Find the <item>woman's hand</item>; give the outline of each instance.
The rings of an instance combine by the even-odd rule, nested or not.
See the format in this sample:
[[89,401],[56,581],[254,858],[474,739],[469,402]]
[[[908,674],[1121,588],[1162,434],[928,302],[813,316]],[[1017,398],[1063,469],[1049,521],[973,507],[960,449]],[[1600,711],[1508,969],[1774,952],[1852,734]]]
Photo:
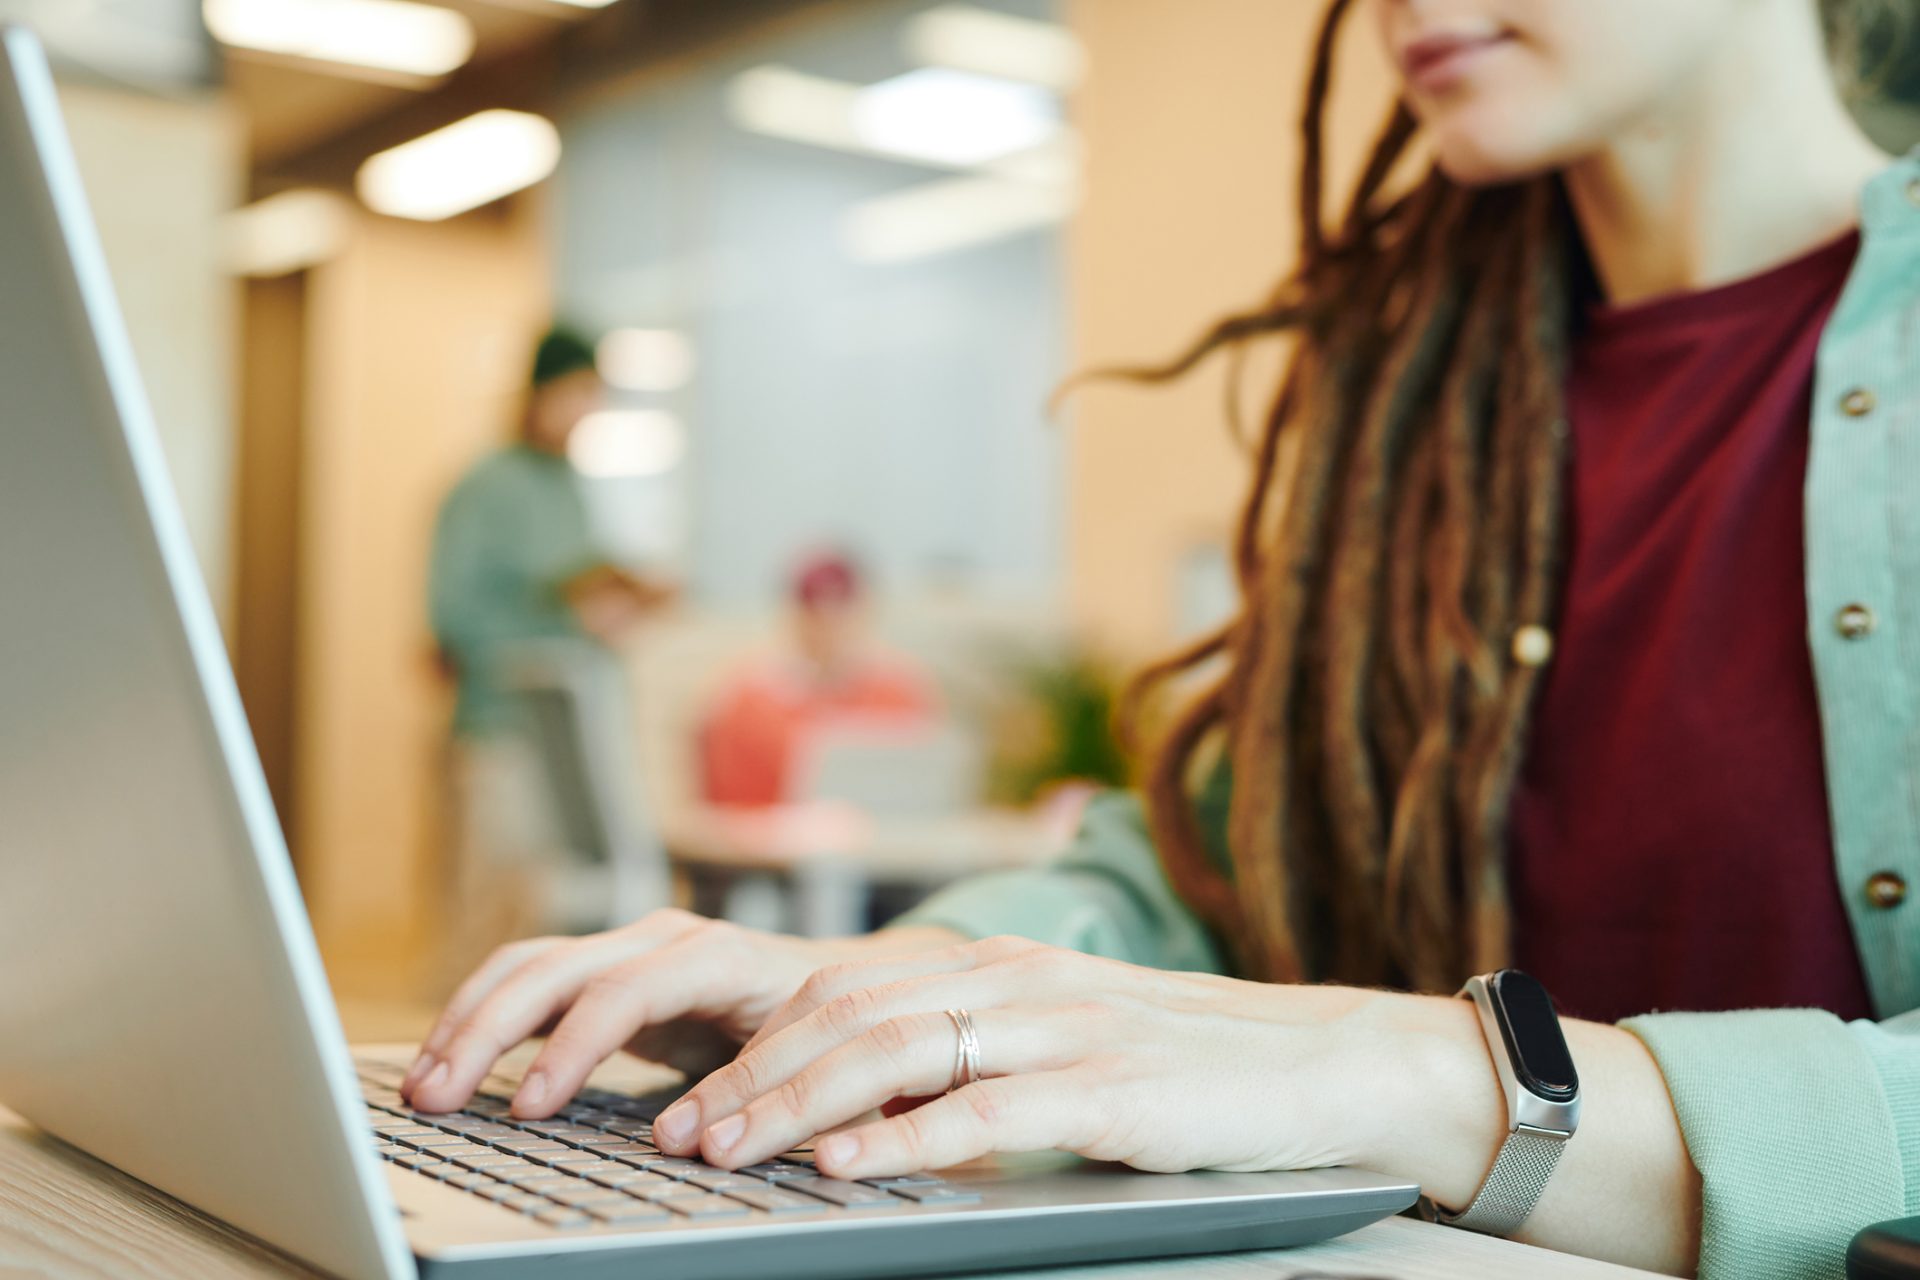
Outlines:
[[[1062,1149],[1147,1170],[1304,1168],[1350,1163],[1413,1180],[1442,1205],[1465,1207],[1486,1177],[1507,1129],[1507,1106],[1473,1006],[1466,1000],[1331,987],[1285,986],[1147,969],[1005,938],[821,969],[758,1030],[736,1061],[701,1082],[654,1123],[659,1148],[731,1168],[763,1161],[814,1138],[816,1165],[836,1177],[872,1178],[955,1164],[987,1153]],[[1613,1026],[1563,1021],[1582,1081],[1583,1121],[1521,1237],[1533,1243],[1669,1272],[1686,1270],[1696,1250],[1699,1187],[1658,1069],[1636,1037]],[[982,1079],[950,1093],[959,1035],[946,1009],[968,1009],[978,1036]],[[909,1112],[833,1131],[900,1097],[941,1095]]]
[[810,940],[764,933],[674,910],[663,910],[623,928],[581,938],[544,938],[518,942],[498,949],[454,994],[407,1076],[401,1091],[413,1105],[431,1111],[463,1107],[502,1053],[550,1028],[547,1042],[525,1075],[513,1105],[516,1115],[529,1119],[550,1116],[569,1100],[599,1063],[623,1048],[671,1063],[677,1043],[702,1035],[743,1043],[820,967],[951,943],[956,935],[937,929],[886,931],[858,939]]
[[[654,1134],[662,1149],[733,1168],[765,1160],[897,1098],[943,1094],[955,1071],[957,1032],[948,1008],[969,1009],[980,1045],[983,1079],[906,1113],[840,1132],[815,1147],[820,1169],[841,1177],[875,1177],[958,1163],[987,1153],[1059,1148],[1148,1170],[1302,1168],[1354,1162],[1376,1136],[1356,1071],[1384,1090],[1392,1073],[1362,1059],[1359,1032],[1379,1002],[1407,998],[1333,987],[1283,987],[1194,974],[1154,971],[1005,937],[910,956],[821,969],[764,1025],[735,1062],[710,1076],[658,1119]],[[1469,1085],[1487,1096],[1489,1124],[1502,1115],[1501,1101],[1468,1009],[1461,1023],[1470,1035]],[[1455,1070],[1436,1053],[1431,1064],[1396,1064],[1408,1070]],[[1491,1164],[1492,1131],[1482,1143]]]

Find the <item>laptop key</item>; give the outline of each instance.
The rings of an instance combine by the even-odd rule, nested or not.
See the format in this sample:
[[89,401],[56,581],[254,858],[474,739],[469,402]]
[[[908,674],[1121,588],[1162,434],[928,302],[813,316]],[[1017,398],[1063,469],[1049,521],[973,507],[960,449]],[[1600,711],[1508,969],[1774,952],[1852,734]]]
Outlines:
[[650,1122],[621,1118],[617,1118],[600,1126],[607,1132],[637,1138],[650,1138],[652,1133],[652,1126]]
[[412,1153],[395,1157],[393,1162],[404,1167],[423,1172],[431,1170],[445,1163],[437,1158],[432,1156],[420,1153]]
[[557,1135],[559,1140],[586,1149],[613,1146],[630,1145],[627,1138],[621,1135],[596,1131],[586,1135]]
[[772,1214],[789,1215],[827,1212],[828,1205],[819,1200],[781,1190],[764,1184],[755,1189],[745,1189],[726,1192],[729,1197]]
[[688,1196],[668,1198],[657,1202],[676,1214],[692,1219],[704,1219],[744,1215],[750,1212],[748,1205],[718,1195],[704,1193],[699,1196]]
[[624,1185],[619,1189],[627,1196],[652,1202],[661,1202],[678,1199],[699,1198],[712,1194],[689,1184],[663,1179],[656,1179],[646,1183]]
[[818,1176],[811,1167],[776,1162],[743,1167],[739,1172],[746,1175],[769,1182],[798,1177],[807,1177]]
[[569,1176],[586,1179],[597,1173],[601,1174],[619,1172],[629,1174],[637,1172],[628,1167],[613,1161],[599,1161],[592,1163],[579,1163],[562,1166],[563,1171]]
[[494,1199],[494,1203],[522,1213],[535,1212],[551,1207],[551,1202],[536,1194],[516,1191],[514,1194]]
[[541,1183],[563,1184],[570,1181],[565,1174],[543,1167],[531,1165],[524,1165],[519,1167],[492,1167],[487,1170],[488,1176],[498,1181],[519,1186],[531,1186]]
[[[681,1158],[667,1158],[647,1166],[649,1171],[682,1180],[698,1174],[711,1175],[719,1175],[728,1172],[700,1162]],[[631,1159],[623,1163],[634,1163]]]
[[563,1168],[570,1165],[601,1162],[600,1157],[595,1153],[573,1149],[563,1149],[555,1152],[542,1151],[524,1152],[523,1158],[532,1163],[550,1167]]
[[461,1147],[471,1145],[461,1136],[433,1132],[422,1134],[410,1134],[397,1136],[393,1140],[408,1147],[421,1150],[441,1148]]
[[672,1158],[656,1153],[647,1152],[627,1154],[615,1149],[599,1149],[600,1153],[621,1163],[637,1169],[651,1171],[671,1162]]
[[574,1207],[621,1202],[628,1199],[618,1191],[589,1184],[574,1186],[544,1189],[539,1193],[557,1203]]
[[921,1204],[932,1205],[979,1203],[982,1198],[980,1193],[944,1184],[905,1184],[886,1188],[893,1194]]
[[586,1206],[585,1211],[596,1220],[606,1225],[617,1226],[629,1226],[652,1225],[672,1221],[674,1216],[665,1208],[655,1205],[626,1200],[618,1203]]
[[890,1208],[899,1206],[904,1202],[884,1191],[858,1183],[842,1181],[823,1177],[787,1180],[781,1184],[782,1189],[809,1195],[846,1208]]
[[686,1179],[690,1184],[711,1191],[727,1191],[747,1189],[763,1189],[766,1184],[761,1180],[736,1174],[721,1174],[709,1175],[699,1174]]
[[468,1171],[454,1174],[443,1179],[444,1183],[466,1190],[477,1190],[484,1187],[501,1185],[486,1175],[478,1172]]
[[[503,1202],[518,1196],[531,1194],[512,1186],[487,1180],[483,1184],[470,1189],[478,1195],[496,1202]],[[541,1203],[546,1203],[543,1198]]]
[[491,1172],[496,1169],[514,1169],[531,1167],[528,1163],[513,1155],[483,1150],[479,1155],[464,1155],[453,1157],[454,1162],[464,1168]]
[[591,1225],[593,1221],[588,1215],[577,1210],[561,1207],[556,1207],[534,1213],[534,1218],[545,1225],[559,1229],[577,1229]]

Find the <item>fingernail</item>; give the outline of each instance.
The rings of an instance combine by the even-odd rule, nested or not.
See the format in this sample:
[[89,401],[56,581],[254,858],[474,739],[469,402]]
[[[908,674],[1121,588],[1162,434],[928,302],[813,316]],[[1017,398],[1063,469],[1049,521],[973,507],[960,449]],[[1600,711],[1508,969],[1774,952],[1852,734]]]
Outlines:
[[860,1149],[860,1140],[855,1135],[848,1133],[829,1136],[817,1147],[817,1157],[834,1166],[845,1166],[858,1156]]
[[419,1087],[423,1089],[434,1090],[446,1082],[450,1075],[450,1065],[444,1061],[438,1061]]
[[708,1135],[712,1147],[715,1151],[723,1153],[732,1148],[744,1133],[746,1122],[744,1115],[737,1113],[722,1120],[711,1128]]
[[547,1079],[542,1072],[534,1071],[525,1076],[512,1104],[513,1109],[517,1112],[539,1107],[545,1099],[548,1091]]
[[431,1055],[423,1051],[416,1058],[403,1079],[400,1091],[404,1094],[410,1093],[412,1089],[432,1061]]
[[654,1124],[654,1133],[656,1138],[676,1146],[683,1144],[691,1137],[698,1124],[698,1103],[684,1099],[673,1104],[657,1118]]

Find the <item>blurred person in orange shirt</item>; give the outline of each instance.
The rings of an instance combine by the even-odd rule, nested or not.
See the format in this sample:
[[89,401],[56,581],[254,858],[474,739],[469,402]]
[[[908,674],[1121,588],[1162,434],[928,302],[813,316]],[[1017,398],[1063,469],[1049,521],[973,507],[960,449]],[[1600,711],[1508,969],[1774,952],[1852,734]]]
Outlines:
[[847,555],[828,551],[803,560],[791,577],[792,649],[748,664],[729,678],[706,715],[698,736],[704,798],[715,805],[761,808],[794,801],[809,740],[825,727],[851,722],[910,727],[929,724],[938,713],[938,700],[926,676],[906,658],[886,652],[872,637],[864,583],[857,565]]

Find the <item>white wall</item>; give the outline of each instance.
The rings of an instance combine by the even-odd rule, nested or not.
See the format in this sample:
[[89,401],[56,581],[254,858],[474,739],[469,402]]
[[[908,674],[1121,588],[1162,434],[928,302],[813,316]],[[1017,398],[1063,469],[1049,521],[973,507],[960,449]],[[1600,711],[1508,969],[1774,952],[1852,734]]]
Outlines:
[[[853,261],[838,240],[842,216],[859,202],[946,176],[917,166],[753,135],[735,125],[725,106],[726,85],[739,70],[774,62],[863,85],[912,68],[900,45],[903,25],[927,0],[894,0],[801,27],[567,119],[555,223],[558,306],[586,327],[673,327],[691,335],[700,364],[686,390],[633,402],[666,408],[686,421],[691,449],[676,494],[687,513],[686,573],[699,602],[734,612],[774,600],[797,553],[827,543],[851,548],[892,598],[938,585],[966,586],[985,598],[1053,602],[1061,587],[1065,432],[1044,419],[1045,399],[1068,367],[1063,237],[1057,226],[921,261],[876,264]],[[993,6],[1039,18],[1053,13],[1053,0],[988,0]],[[624,483],[611,501],[637,506],[660,500],[658,482],[650,488]]]
[[234,434],[233,415],[235,330],[239,290],[221,267],[220,218],[243,193],[245,163],[242,134],[234,114],[216,97],[161,98],[88,86],[66,86],[60,95],[83,177],[185,515],[212,594],[224,617],[228,611]]

